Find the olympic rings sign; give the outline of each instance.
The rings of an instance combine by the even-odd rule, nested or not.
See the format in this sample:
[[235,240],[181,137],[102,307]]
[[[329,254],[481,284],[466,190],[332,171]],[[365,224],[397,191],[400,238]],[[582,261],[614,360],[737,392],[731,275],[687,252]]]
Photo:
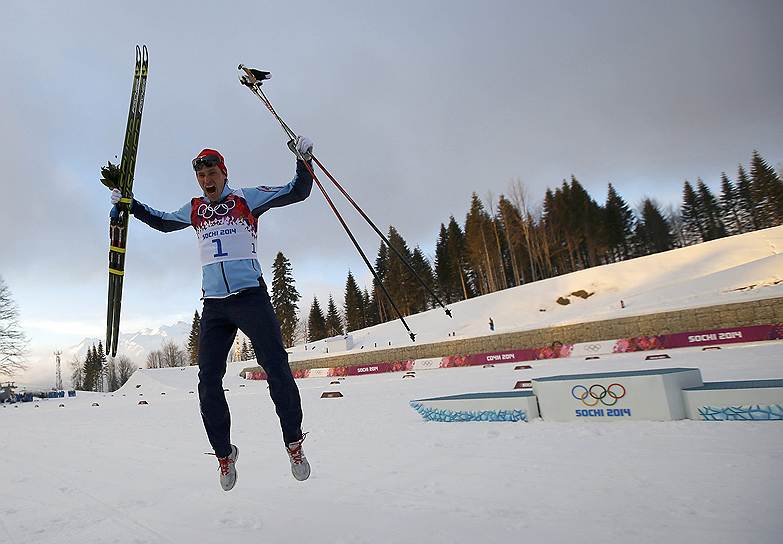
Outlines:
[[605,406],[613,406],[617,404],[618,400],[626,395],[626,390],[624,386],[618,383],[613,383],[606,387],[600,384],[594,384],[588,387],[583,385],[576,385],[571,390],[572,397],[582,402],[583,405],[589,407],[596,407],[599,403]]
[[208,220],[215,216],[226,216],[236,205],[236,200],[231,199],[215,205],[201,204],[197,209],[197,215]]

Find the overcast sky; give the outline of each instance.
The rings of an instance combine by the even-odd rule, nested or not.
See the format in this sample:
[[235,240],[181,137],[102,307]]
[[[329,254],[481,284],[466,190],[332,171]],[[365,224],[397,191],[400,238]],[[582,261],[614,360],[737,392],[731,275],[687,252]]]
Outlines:
[[[136,198],[161,210],[174,210],[199,193],[189,161],[204,147],[219,148],[226,158],[231,186],[287,183],[295,168],[280,128],[260,102],[236,81],[239,62],[272,71],[266,94],[294,130],[315,140],[315,153],[383,230],[393,223],[409,243],[432,255],[439,226],[453,214],[462,224],[473,190],[483,198],[508,191],[511,180],[522,180],[535,200],[573,173],[600,202],[610,181],[633,206],[646,194],[665,204],[678,202],[683,180],[700,177],[716,190],[721,170],[733,177],[755,148],[774,166],[783,161],[783,76],[781,69],[783,5],[780,1],[530,2],[519,1],[275,2],[37,2],[6,0],[0,24],[2,191],[0,271],[20,308],[23,325],[31,341],[33,376],[54,376],[52,350],[105,334],[109,193],[98,181],[100,166],[121,153],[136,42],[149,45],[150,69],[134,188]],[[193,230],[163,235],[133,219],[129,235],[122,322],[124,332],[190,319],[200,304],[200,272]],[[315,187],[308,201],[264,214],[260,223],[260,259],[267,278],[277,250],[289,257],[304,304],[332,293],[340,301],[348,268],[365,284],[371,277]],[[379,242],[354,213],[341,206],[373,261]]]

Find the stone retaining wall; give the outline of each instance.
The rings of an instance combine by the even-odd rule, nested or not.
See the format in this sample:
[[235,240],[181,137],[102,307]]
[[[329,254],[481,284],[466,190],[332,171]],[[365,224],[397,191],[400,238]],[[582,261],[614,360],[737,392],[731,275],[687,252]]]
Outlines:
[[556,341],[567,344],[633,337],[643,335],[654,335],[776,323],[783,322],[783,297],[769,299],[689,309],[555,327],[439,342],[340,355],[332,357],[292,362],[291,367],[295,369],[350,366],[389,361],[442,357],[450,355],[485,353],[515,349],[544,347]]

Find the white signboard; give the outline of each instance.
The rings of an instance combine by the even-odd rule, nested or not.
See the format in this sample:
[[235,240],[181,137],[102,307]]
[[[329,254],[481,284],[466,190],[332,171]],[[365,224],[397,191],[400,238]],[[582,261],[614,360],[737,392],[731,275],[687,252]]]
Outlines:
[[424,370],[435,369],[439,368],[442,360],[441,358],[429,358],[427,359],[415,359],[413,366],[413,370]]
[[617,340],[604,340],[602,341],[587,342],[574,344],[571,352],[570,357],[586,357],[604,355],[613,353],[613,349],[616,344]]
[[677,368],[651,370],[558,376],[533,379],[533,390],[538,399],[542,418],[549,421],[601,420],[605,421],[628,420],[642,420],[665,421],[682,419],[687,417],[681,389],[703,385],[699,369]]

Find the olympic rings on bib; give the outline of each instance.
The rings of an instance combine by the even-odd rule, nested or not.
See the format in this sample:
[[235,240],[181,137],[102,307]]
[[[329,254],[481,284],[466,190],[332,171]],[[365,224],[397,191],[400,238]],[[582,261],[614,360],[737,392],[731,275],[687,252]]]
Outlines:
[[226,216],[236,205],[236,200],[231,199],[218,204],[201,204],[197,209],[198,216],[208,220],[215,216]]
[[582,404],[588,407],[594,407],[600,403],[606,406],[613,406],[617,403],[619,399],[624,397],[626,393],[625,387],[618,383],[614,383],[606,387],[600,384],[594,384],[588,387],[581,385],[577,385],[572,388],[571,393],[572,397],[582,402]]

